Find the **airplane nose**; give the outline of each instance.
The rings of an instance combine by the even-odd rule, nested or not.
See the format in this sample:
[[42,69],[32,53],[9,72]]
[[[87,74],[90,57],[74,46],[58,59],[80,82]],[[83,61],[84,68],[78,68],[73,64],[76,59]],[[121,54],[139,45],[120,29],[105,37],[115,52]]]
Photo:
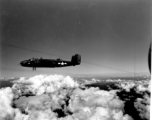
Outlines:
[[20,65],[24,64],[22,63],[24,62],[20,62]]
[[24,61],[20,62],[20,65],[23,66],[24,65]]

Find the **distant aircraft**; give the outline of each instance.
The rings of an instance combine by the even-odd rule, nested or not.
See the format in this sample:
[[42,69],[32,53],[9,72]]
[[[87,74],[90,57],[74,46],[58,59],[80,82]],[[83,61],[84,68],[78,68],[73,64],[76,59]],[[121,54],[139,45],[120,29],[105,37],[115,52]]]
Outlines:
[[72,56],[71,61],[68,61],[60,59],[61,58],[55,59],[45,59],[39,58],[41,59],[36,58],[32,58],[28,60],[21,61],[20,64],[21,66],[26,67],[33,67],[33,70],[36,70],[36,67],[49,67],[53,68],[58,67],[64,67],[71,66],[80,65],[81,61],[81,56],[78,54],[76,54]]

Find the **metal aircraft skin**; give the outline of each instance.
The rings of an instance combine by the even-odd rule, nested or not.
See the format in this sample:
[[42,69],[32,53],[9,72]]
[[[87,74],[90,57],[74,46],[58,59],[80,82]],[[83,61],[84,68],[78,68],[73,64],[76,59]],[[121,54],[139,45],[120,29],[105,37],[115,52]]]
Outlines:
[[21,66],[26,67],[32,67],[34,71],[35,69],[36,71],[36,67],[42,68],[43,67],[48,67],[52,68],[59,67],[64,67],[71,66],[80,65],[81,61],[81,56],[78,54],[76,54],[72,56],[71,61],[63,60],[59,58],[57,59],[45,59],[39,58],[41,59],[36,58],[32,58],[28,60],[21,61],[20,64]]

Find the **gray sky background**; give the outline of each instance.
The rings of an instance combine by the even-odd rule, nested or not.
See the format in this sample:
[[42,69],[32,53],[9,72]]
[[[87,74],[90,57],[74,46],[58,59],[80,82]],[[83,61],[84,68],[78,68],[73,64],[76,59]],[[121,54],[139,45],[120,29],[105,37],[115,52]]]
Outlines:
[[[1,17],[0,28],[1,33],[0,42],[0,77],[19,76],[29,76],[37,74],[55,74],[53,73],[62,74],[92,74],[113,75],[130,74],[130,72],[135,73],[145,73],[149,74],[147,59],[148,55],[148,50],[151,39],[151,0],[77,0],[7,0],[2,0],[1,3],[0,19]],[[59,58],[69,60],[71,60],[71,56],[76,53],[80,54],[82,58],[82,62],[81,65],[75,67],[55,68],[37,68],[37,71],[32,71],[32,68],[24,68],[19,65],[20,61],[34,57],[53,58]]]

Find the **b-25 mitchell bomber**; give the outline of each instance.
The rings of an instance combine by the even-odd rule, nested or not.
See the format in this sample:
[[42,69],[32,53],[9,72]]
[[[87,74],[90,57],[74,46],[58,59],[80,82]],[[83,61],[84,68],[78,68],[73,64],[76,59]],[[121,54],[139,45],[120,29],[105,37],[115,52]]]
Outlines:
[[59,67],[64,67],[71,66],[80,65],[81,61],[81,56],[78,54],[76,54],[72,56],[71,61],[63,60],[59,58],[57,59],[45,59],[39,58],[41,59],[36,58],[32,58],[28,60],[21,61],[20,64],[21,66],[26,67],[33,67],[33,70],[36,70],[36,67],[42,67],[40,68],[44,67],[48,67],[52,68]]

